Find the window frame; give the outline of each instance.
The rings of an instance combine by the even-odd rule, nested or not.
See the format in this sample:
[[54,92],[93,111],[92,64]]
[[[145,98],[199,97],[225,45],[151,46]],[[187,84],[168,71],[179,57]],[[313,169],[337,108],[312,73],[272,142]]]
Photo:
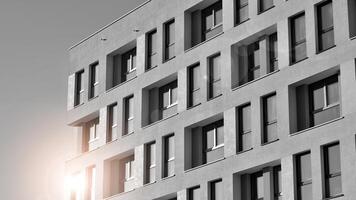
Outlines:
[[[148,143],[145,146],[146,153],[145,154],[145,170],[146,168],[145,176],[145,180],[146,184],[152,183],[156,182],[156,173],[153,175],[155,175],[153,179],[154,180],[150,180],[151,172],[152,169],[156,169],[157,164],[156,159],[157,161],[156,150],[157,146],[155,141]],[[152,149],[150,148],[154,148],[154,155],[152,156],[151,151]],[[155,157],[154,158],[154,164],[152,164],[152,157]]]
[[216,194],[216,184],[218,183],[223,184],[223,180],[220,178],[221,179],[217,179],[209,182],[209,198],[207,199],[212,200],[223,200],[221,199],[217,199]]
[[[296,173],[296,182],[297,194],[297,198],[298,200],[302,200],[301,197],[301,187],[304,186],[309,185],[313,183],[312,178],[312,176],[310,179],[303,181],[301,175],[301,160],[300,158],[305,155],[307,155],[309,154],[311,161],[311,151],[308,151],[295,155]],[[311,162],[308,164],[309,166],[312,174],[312,171]]]
[[[194,69],[198,68],[199,73],[200,71],[200,64],[198,63],[189,67],[188,68],[188,93],[188,108],[193,107],[200,104],[200,102],[194,104],[194,100],[193,99],[194,95],[192,94],[196,93],[199,93],[201,88],[200,84],[199,83],[197,88],[194,84]],[[197,82],[200,83],[200,79],[198,79]],[[199,75],[198,77],[200,77]]]
[[[157,29],[154,29],[146,34],[147,40],[147,59],[146,70],[148,70],[154,68],[158,66],[158,62],[155,64],[157,65],[152,66],[152,57],[154,56],[158,56],[158,45],[156,42],[156,49],[153,49],[152,47],[153,39],[152,39],[155,34],[156,39],[157,41]],[[158,59],[156,60],[158,61]]]
[[[170,37],[169,36],[171,31],[173,31],[169,28],[171,24],[172,25],[175,26],[175,18],[171,19],[166,22],[164,24],[164,58],[163,60],[164,62],[172,59],[175,57],[175,50],[172,57],[169,57],[170,53],[169,52],[169,48],[173,46],[175,46],[176,40],[175,36],[174,38],[174,41],[172,42]],[[175,32],[173,34],[175,35]],[[175,28],[173,29],[175,30]]]
[[[175,80],[159,88],[159,106],[161,111],[166,110],[177,105],[178,103],[178,96],[176,100],[176,101],[173,102],[173,97],[172,99],[173,94],[172,94],[174,89],[178,90],[178,84],[177,80]],[[164,106],[164,102],[163,95],[165,93],[168,92],[168,106]]]
[[134,163],[134,159],[130,159],[126,160],[124,164],[125,164],[125,177],[124,182],[126,182],[130,181],[134,179],[133,167]]
[[[269,53],[269,61],[270,63],[269,68],[267,73],[270,73],[274,71],[278,70],[278,33],[276,32],[272,34],[270,34],[268,40],[269,38]],[[275,46],[277,50],[276,52],[275,50]]]
[[[247,46],[247,54],[248,60],[247,64],[248,82],[252,81],[259,78],[261,75],[261,69],[260,52],[261,50],[259,44],[259,40],[252,43]],[[254,57],[255,53],[255,51],[258,51],[259,61],[259,65],[256,65]],[[254,78],[254,74],[257,69],[259,74],[258,77]]]
[[[290,54],[291,52],[290,59],[290,64],[294,64],[303,60],[307,58],[307,46],[306,41],[307,43],[306,36],[306,31],[305,29],[304,34],[304,39],[300,40],[301,41],[296,41],[296,28],[295,23],[296,19],[301,18],[299,17],[304,17],[304,24],[306,30],[306,28],[306,16],[304,11],[303,11],[289,18],[290,34],[291,39],[290,40]],[[305,57],[297,60],[295,51],[297,46],[301,45],[304,44],[305,44]]]
[[243,117],[243,109],[249,107],[250,111],[251,112],[251,103],[247,103],[238,107],[237,111],[238,113],[238,142],[238,152],[242,152],[252,148],[252,142],[250,145],[251,147],[247,149],[244,149],[243,146],[243,136],[245,135],[249,135],[250,139],[252,139],[252,134],[251,119],[251,114],[250,112],[250,129],[246,131],[242,130],[244,129],[243,124],[245,120]]
[[[169,163],[172,162],[174,163],[175,161],[175,134],[173,133],[166,136],[165,135],[163,139],[164,141],[163,152],[164,160],[163,165],[164,163],[163,170],[164,170],[163,177],[169,177],[174,175],[175,174],[175,170],[174,170],[172,175],[169,175],[168,168]],[[169,147],[170,149],[169,143],[169,139],[172,138],[173,140],[173,150],[174,148],[173,156],[170,157],[169,152]]]
[[279,180],[278,174],[280,173],[277,173],[282,171],[281,166],[282,165],[278,165],[278,166],[273,167],[273,178],[274,182],[273,180],[274,188],[274,198],[276,199],[280,199],[283,195],[282,191],[279,190],[279,186],[282,184]]
[[[204,144],[204,152],[210,152],[220,148],[224,147],[225,139],[223,143],[219,144],[217,138],[218,138],[218,134],[217,129],[221,127],[224,128],[224,120],[222,119],[217,121],[216,121],[207,125],[202,128],[203,132]],[[213,147],[209,148],[207,146],[207,132],[213,130],[214,132],[213,143]]]
[[[317,48],[317,53],[319,53],[334,47],[335,45],[334,25],[334,19],[332,22],[332,26],[325,29],[322,28],[322,19],[323,21],[322,14],[322,7],[327,5],[330,4],[331,4],[331,9],[333,9],[333,4],[332,0],[326,0],[316,5],[317,27],[317,39],[318,43]],[[333,36],[332,41],[333,39],[333,45],[329,46],[331,47],[323,48],[322,39],[322,35],[331,32],[331,31],[333,32]],[[330,14],[332,14],[331,18],[333,19],[333,12]]]
[[[278,140],[278,127],[277,108],[277,94],[278,93],[274,92],[262,97],[263,115],[262,121],[263,123],[263,127],[262,131],[263,135],[262,140],[262,144],[264,144]],[[275,118],[277,119],[270,121],[268,121],[268,111],[269,109],[267,105],[267,100],[270,98],[275,98],[275,111],[276,115]],[[268,135],[272,133],[267,132],[268,128],[267,127],[274,124],[276,124],[276,131],[275,135],[277,135],[277,138],[273,140],[269,141],[268,140]]]
[[[220,23],[216,23],[216,12],[220,10],[222,11],[223,10],[222,5],[222,1],[220,0],[211,5],[201,11],[202,15],[202,40],[204,41],[208,39],[207,37],[206,39],[206,34],[214,30],[223,25],[223,18]],[[212,26],[211,28],[207,28],[206,25],[206,17],[210,15],[212,15]]]
[[[130,111],[129,104],[131,103],[128,101],[132,100],[133,102],[134,98],[134,95],[130,95],[124,98],[124,120],[125,118],[124,134],[122,135],[126,135],[133,134],[134,132],[134,126],[132,132],[129,132],[128,127],[129,122],[134,120],[134,110]],[[132,112],[132,116],[129,116],[129,113]]]
[[244,3],[242,5],[241,1],[243,0],[236,0],[236,24],[238,25],[248,20],[249,20],[249,12],[247,12],[247,14],[246,18],[245,19],[241,19],[240,16],[241,10],[246,8],[244,7],[247,7],[247,11],[249,10],[248,9],[249,4],[248,0]]
[[[262,177],[263,181],[263,183],[265,182],[263,174],[263,171],[260,171],[256,172],[252,174],[250,174],[251,182],[251,199],[256,200],[263,200],[264,198],[264,194],[262,198],[258,198],[258,184],[257,179],[260,177]],[[264,191],[264,186],[262,187],[263,191]]]
[[[336,197],[342,195],[342,190],[339,194],[331,195],[330,192],[330,185],[328,185],[328,180],[331,178],[339,177],[342,179],[341,174],[342,176],[341,167],[341,162],[339,163],[340,171],[333,173],[330,172],[329,165],[328,160],[329,162],[329,155],[328,150],[330,147],[339,146],[339,150],[338,155],[339,155],[339,159],[341,159],[340,147],[340,143],[338,142],[333,142],[335,143],[328,144],[324,146],[323,146],[322,150],[323,154],[323,164],[324,168],[323,172],[324,184],[323,183],[324,190],[324,194],[325,198],[331,198]],[[342,189],[342,181],[341,183],[341,191]]]
[[[208,100],[209,100],[213,99],[222,95],[221,86],[222,82],[221,71],[221,54],[220,52],[208,57]],[[220,76],[219,78],[215,80],[213,75],[215,71],[214,70],[214,59],[219,59],[219,66],[218,66],[220,69]],[[214,95],[214,84],[219,83],[220,81],[220,94],[215,95],[214,97],[213,93]]]
[[[193,198],[194,194],[194,191],[201,192],[200,189],[200,185],[198,185],[187,189],[187,196],[188,198],[186,199],[191,200],[197,200]],[[199,193],[199,197],[201,197],[201,196]]]
[[[96,118],[88,122],[88,133],[89,131],[88,137],[89,135],[88,140],[88,144],[89,144],[99,139],[98,131],[99,125],[99,121],[100,123],[99,117]],[[94,133],[92,138],[91,127],[92,129],[93,127]]]
[[[125,69],[124,74],[122,71],[122,75],[125,76],[135,71],[137,66],[136,67],[137,63],[133,67],[134,59],[137,59],[137,52],[136,47],[135,47],[131,49],[122,54],[122,69],[126,68],[126,71]],[[127,60],[129,60],[129,63],[127,63]],[[127,58],[129,59],[126,59]]]
[[78,106],[84,104],[84,98],[81,98],[81,95],[83,95],[85,91],[84,86],[84,69],[82,69],[75,73],[75,93],[74,106]]
[[274,1],[275,0],[270,0],[272,1],[272,5],[269,7],[264,8],[261,6],[263,1],[267,1],[265,0],[259,0],[258,3],[258,14],[260,14],[269,10],[273,8],[274,6],[275,8]]
[[[107,143],[110,142],[117,140],[118,134],[118,117],[119,113],[118,112],[118,104],[116,103],[114,103],[108,106],[108,125],[109,130],[108,131]],[[116,139],[113,139],[113,130],[116,129]],[[114,120],[114,115],[115,109],[116,111],[116,120]],[[115,108],[116,106],[116,109]]]

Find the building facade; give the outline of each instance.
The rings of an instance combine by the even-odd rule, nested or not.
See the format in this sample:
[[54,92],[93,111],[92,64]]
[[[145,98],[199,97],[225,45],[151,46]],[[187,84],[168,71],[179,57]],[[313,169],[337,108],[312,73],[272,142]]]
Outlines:
[[68,76],[68,125],[73,127],[77,136],[78,156],[66,162],[66,173],[70,181],[67,199],[72,200],[128,200],[204,200],[309,200],[330,199],[349,200],[356,199],[356,50],[356,4],[354,0],[150,0],[70,48],[70,72]]

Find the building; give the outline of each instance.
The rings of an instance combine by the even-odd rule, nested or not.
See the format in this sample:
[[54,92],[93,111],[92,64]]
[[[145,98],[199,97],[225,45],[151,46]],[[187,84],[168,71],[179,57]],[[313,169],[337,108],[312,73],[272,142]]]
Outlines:
[[166,0],[150,0],[70,48],[71,67],[68,82],[68,124],[74,128],[78,137],[78,156],[66,163],[67,174],[73,184],[67,196],[71,200],[173,200],[235,200],[276,199],[291,200],[328,199],[349,200],[356,199],[356,100],[356,40],[356,4],[353,0]]

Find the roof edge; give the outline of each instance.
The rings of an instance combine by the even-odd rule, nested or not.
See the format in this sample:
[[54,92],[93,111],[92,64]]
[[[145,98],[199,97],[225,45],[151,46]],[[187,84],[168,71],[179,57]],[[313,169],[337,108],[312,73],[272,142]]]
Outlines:
[[101,32],[112,25],[129,15],[139,9],[147,4],[153,0],[147,0],[138,6],[129,11],[125,14],[118,18],[112,22],[99,29],[99,30],[86,37],[73,45],[69,48],[68,47],[68,51],[69,51],[78,46],[89,39]]

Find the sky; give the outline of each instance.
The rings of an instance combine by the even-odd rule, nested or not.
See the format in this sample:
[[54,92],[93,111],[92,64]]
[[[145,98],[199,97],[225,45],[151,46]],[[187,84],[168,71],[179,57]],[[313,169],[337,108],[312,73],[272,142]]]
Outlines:
[[73,157],[75,149],[75,137],[72,129],[66,125],[67,76],[69,69],[69,61],[68,48],[74,44],[127,12],[146,0],[8,0],[0,0],[0,153],[0,199],[13,200],[64,200],[64,169],[65,161]]

